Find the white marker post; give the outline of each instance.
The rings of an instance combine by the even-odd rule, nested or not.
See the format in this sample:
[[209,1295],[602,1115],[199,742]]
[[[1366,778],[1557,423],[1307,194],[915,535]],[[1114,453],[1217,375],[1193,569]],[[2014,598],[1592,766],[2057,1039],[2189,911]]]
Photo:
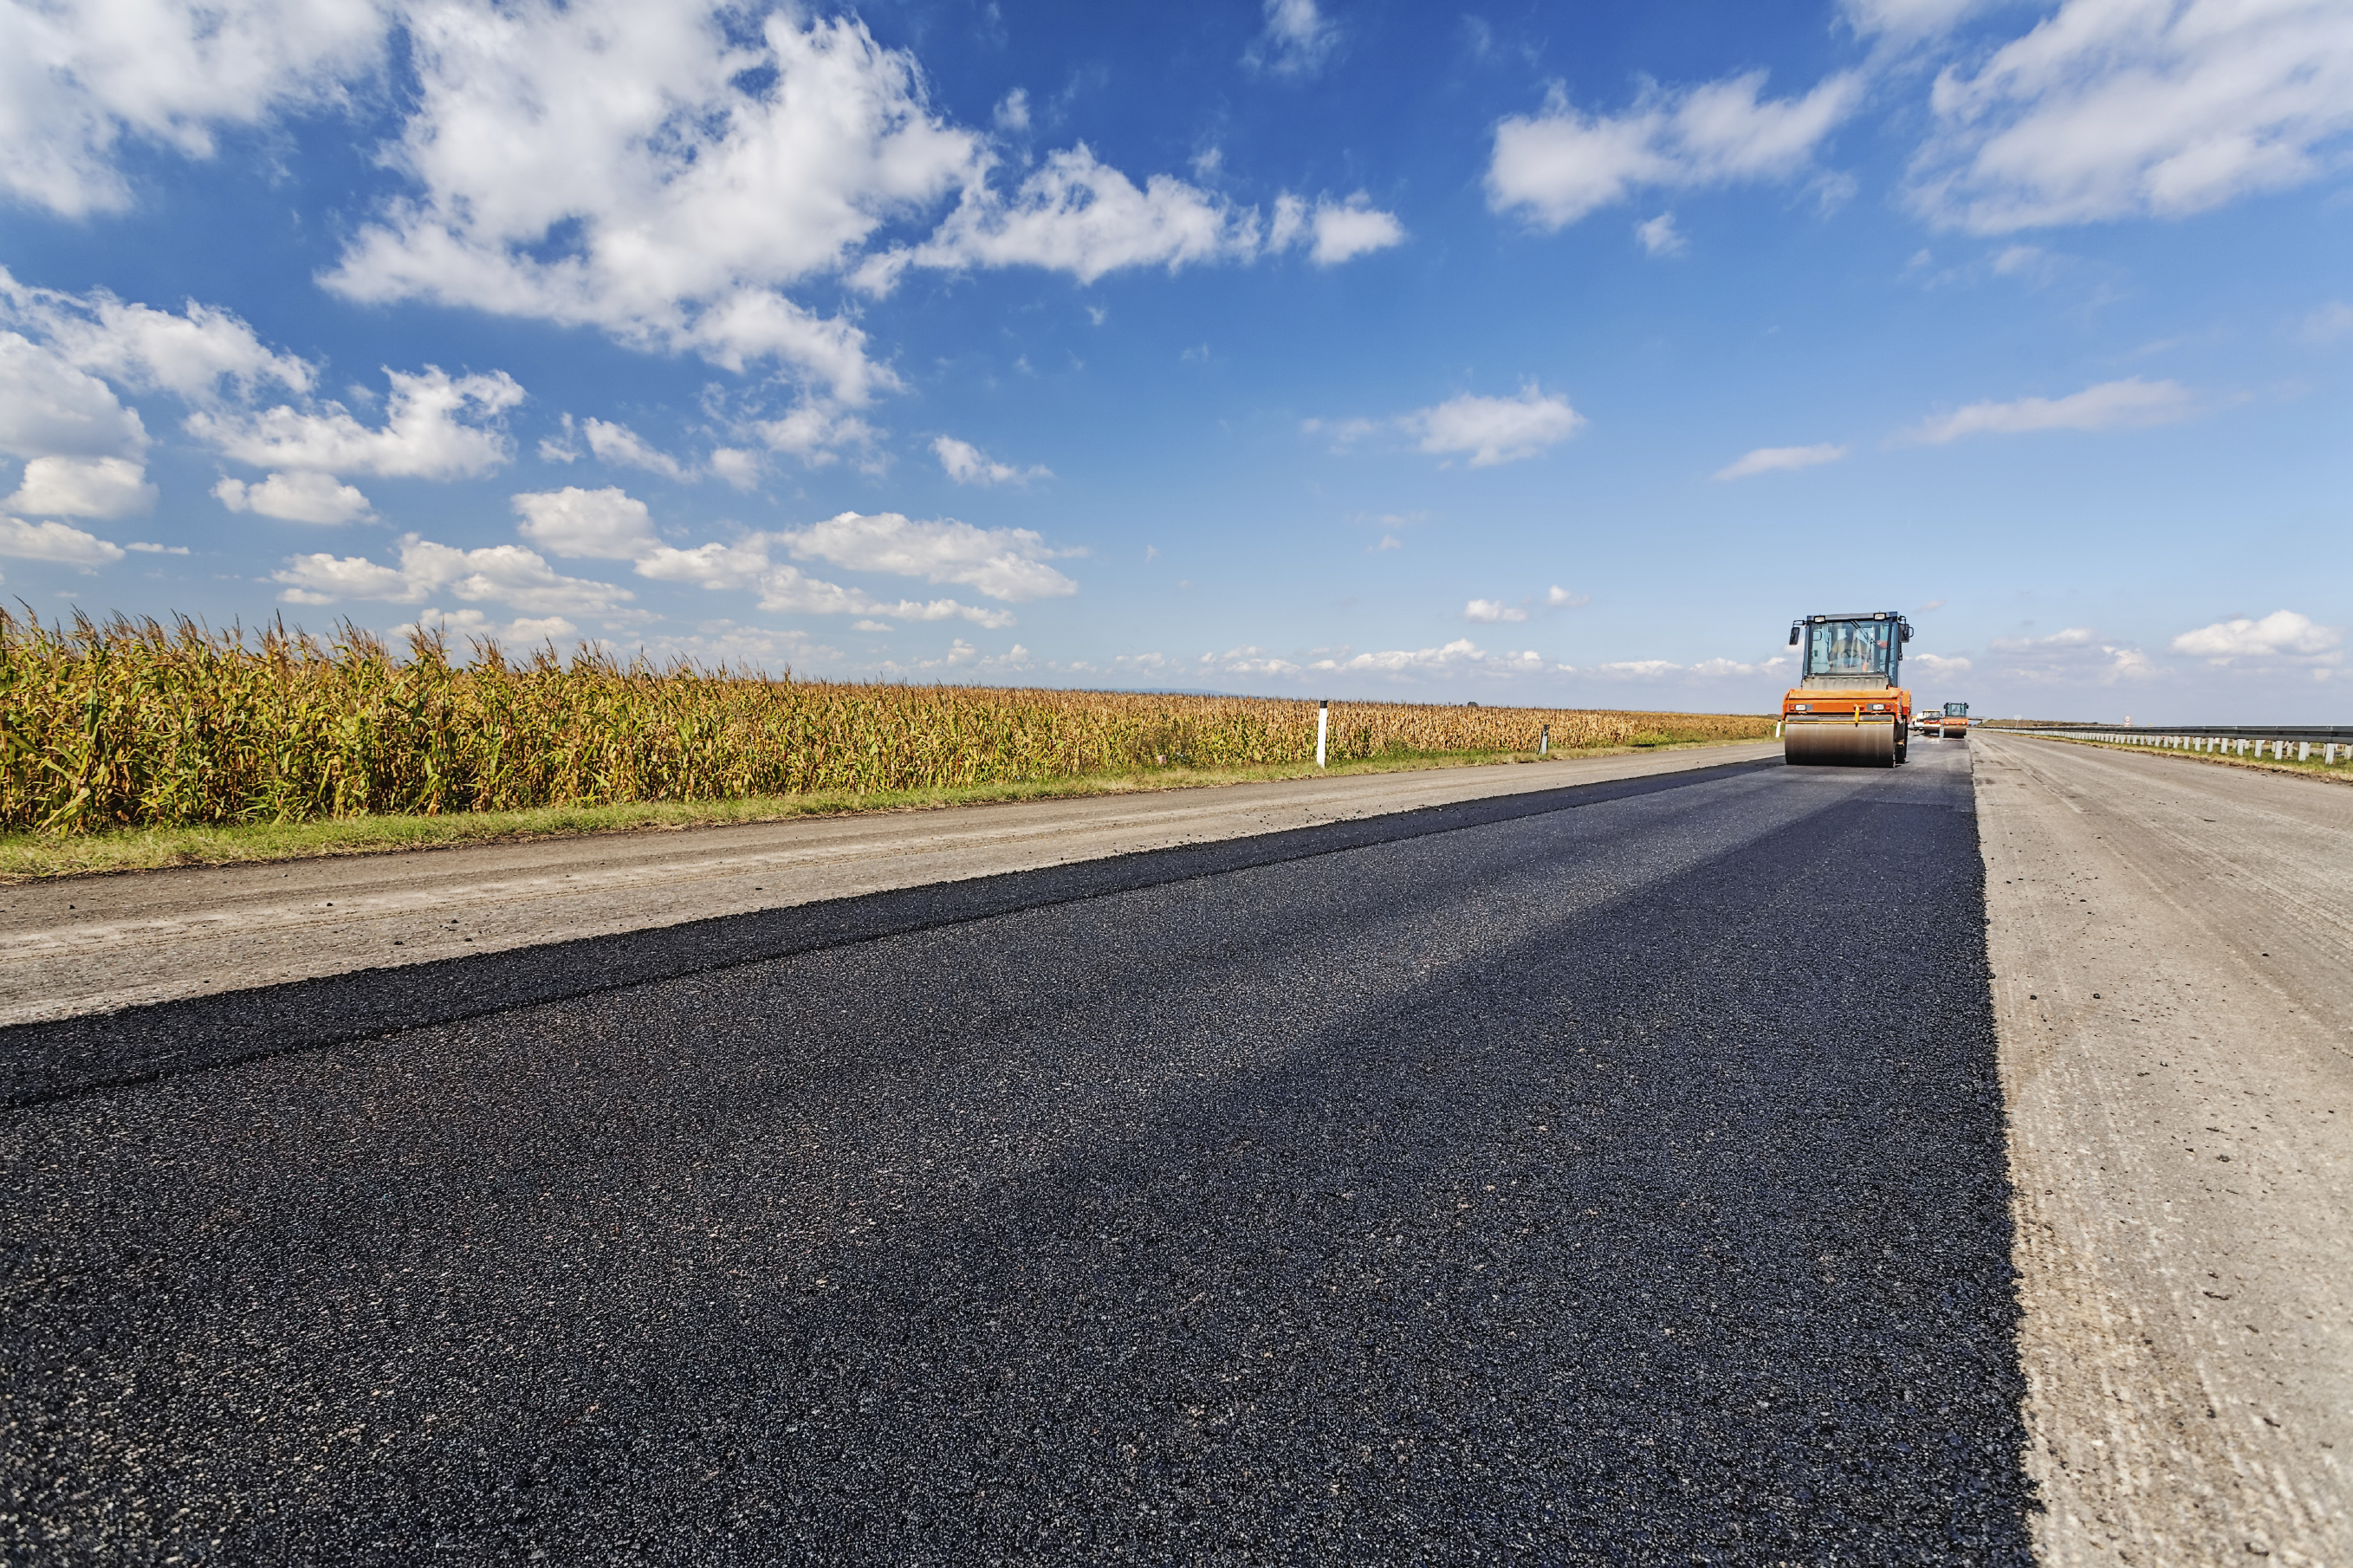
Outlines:
[[1546,723],[1540,727],[1539,755],[1548,755],[1549,750],[1549,724]]
[[1329,721],[1329,700],[1322,700],[1319,704],[1318,726],[1316,748],[1316,765],[1320,770],[1326,766],[1327,743]]

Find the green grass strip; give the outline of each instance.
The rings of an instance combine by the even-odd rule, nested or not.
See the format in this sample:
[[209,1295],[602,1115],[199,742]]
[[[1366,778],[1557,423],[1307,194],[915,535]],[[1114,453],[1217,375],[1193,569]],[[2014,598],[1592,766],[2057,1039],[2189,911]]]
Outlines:
[[[868,813],[935,809],[955,805],[1154,792],[1315,776],[1312,763],[1209,769],[1171,768],[976,786],[863,794],[828,793],[683,803],[626,803],[436,816],[375,816],[340,820],[141,828],[78,836],[24,833],[0,836],[0,883],[185,866],[216,866],[408,851],[494,842],[513,842]],[[1332,763],[1324,777],[1544,762],[1532,752],[1393,753]],[[1549,760],[1702,749],[1755,742],[1723,741],[1554,752]]]

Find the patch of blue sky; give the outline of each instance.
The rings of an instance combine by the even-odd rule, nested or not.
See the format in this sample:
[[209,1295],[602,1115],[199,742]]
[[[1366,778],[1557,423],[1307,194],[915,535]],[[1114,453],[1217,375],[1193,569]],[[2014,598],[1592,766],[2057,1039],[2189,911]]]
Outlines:
[[1155,8],[892,4],[856,13],[617,5],[256,3],[149,15],[0,0],[0,262],[11,281],[0,307],[0,578],[35,609],[330,621],[694,655],[817,674],[1721,709],[1768,707],[1788,676],[1781,632],[1801,612],[1893,606],[1914,616],[1915,687],[2000,714],[2310,721],[2342,715],[2348,572],[2353,16],[2328,0],[2263,9],[1911,0],[1518,8],[1507,14],[1301,0]]

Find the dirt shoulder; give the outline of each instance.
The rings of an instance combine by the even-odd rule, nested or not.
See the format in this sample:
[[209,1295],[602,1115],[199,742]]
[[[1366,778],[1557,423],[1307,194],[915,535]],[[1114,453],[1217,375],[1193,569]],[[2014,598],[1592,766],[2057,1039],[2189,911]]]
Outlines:
[[2084,740],[2077,737],[2041,734],[2029,731],[1978,731],[1982,734],[2019,735],[2114,752],[2158,757],[2262,773],[2276,773],[2353,786],[2353,746],[2347,746],[2347,759],[2332,765],[2319,762],[2263,761],[2223,754]]
[[2036,1520],[2038,1560],[2054,1565],[2256,1561],[2314,1565],[2353,1562],[2346,1466],[2353,1458],[2353,929],[2337,890],[2353,872],[2353,795],[2296,788],[2247,769],[2171,770],[2121,761],[2111,748],[2033,746],[1992,731],[1976,743],[1976,793],[1987,879],[1989,945],[2010,1133],[2031,1468],[2048,1510]]

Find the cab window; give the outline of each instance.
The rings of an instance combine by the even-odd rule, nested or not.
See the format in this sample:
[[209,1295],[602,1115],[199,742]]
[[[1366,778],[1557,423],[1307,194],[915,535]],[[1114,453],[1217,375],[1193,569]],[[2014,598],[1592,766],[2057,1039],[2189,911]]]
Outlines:
[[1894,629],[1894,622],[1845,620],[1818,623],[1810,626],[1806,672],[1810,676],[1885,677],[1889,670]]

